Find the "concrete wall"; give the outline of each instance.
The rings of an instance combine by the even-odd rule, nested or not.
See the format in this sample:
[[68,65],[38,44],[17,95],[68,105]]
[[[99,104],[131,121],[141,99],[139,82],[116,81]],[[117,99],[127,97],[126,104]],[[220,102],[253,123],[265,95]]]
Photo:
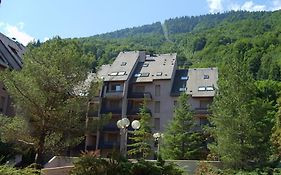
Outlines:
[[[152,100],[151,101],[147,101],[147,105],[148,107],[151,111],[153,119],[152,120],[152,124],[154,124],[154,118],[159,118],[160,120],[160,131],[162,132],[166,129],[168,122],[172,119],[173,113],[174,102],[174,98],[170,96],[170,92],[172,87],[172,81],[170,80],[155,80],[155,81],[148,83],[136,83],[133,85],[133,89],[135,89],[135,86],[143,86],[145,87],[144,92],[150,92],[152,96]],[[155,103],[156,101],[160,101],[160,111],[159,113],[155,113]],[[158,96],[155,95],[155,87],[156,85],[160,85],[160,95]]]
[[71,170],[74,167],[72,166],[66,166],[62,167],[48,168],[45,168],[41,170],[42,174],[43,175],[69,175]]

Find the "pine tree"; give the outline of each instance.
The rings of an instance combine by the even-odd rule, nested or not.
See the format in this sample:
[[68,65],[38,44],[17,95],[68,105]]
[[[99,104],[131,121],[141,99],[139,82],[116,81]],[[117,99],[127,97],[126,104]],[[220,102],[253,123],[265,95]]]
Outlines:
[[138,130],[134,130],[130,139],[133,143],[129,145],[130,149],[128,152],[129,155],[138,156],[136,157],[146,158],[151,155],[152,151],[151,145],[152,141],[151,119],[151,117],[149,113],[147,111],[146,101],[145,100],[141,106],[140,111],[138,115],[140,116],[140,127]]
[[202,157],[204,146],[203,147],[204,138],[202,133],[194,131],[195,124],[194,120],[194,116],[190,106],[188,102],[188,94],[182,93],[179,98],[177,106],[175,110],[174,116],[167,129],[164,135],[164,144],[161,148],[161,154],[164,158],[171,159],[201,159]]
[[212,108],[213,115],[210,119],[213,126],[211,132],[214,137],[215,141],[210,147],[211,151],[215,154],[228,166],[234,168],[247,168],[253,162],[256,166],[266,162],[268,158],[270,149],[270,135],[272,127],[272,115],[268,114],[268,111],[272,109],[271,104],[258,98],[257,97],[257,88],[256,88],[252,77],[248,70],[246,62],[243,57],[243,54],[239,53],[236,57],[229,59],[225,67],[221,70],[219,78],[217,95],[215,96]]

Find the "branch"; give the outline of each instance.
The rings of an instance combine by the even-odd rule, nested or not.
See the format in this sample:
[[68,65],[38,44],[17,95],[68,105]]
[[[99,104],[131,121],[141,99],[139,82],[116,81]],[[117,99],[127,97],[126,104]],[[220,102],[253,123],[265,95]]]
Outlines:
[[21,142],[25,144],[31,145],[35,145],[35,143],[29,142],[19,139],[17,141]]

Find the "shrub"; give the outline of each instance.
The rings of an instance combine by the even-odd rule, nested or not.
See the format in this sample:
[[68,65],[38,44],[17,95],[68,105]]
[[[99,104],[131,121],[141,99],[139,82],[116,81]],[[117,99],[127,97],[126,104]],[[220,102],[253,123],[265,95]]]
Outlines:
[[183,171],[177,168],[176,164],[167,164],[167,166],[163,160],[157,162],[157,163],[149,161],[145,161],[144,159],[138,160],[137,162],[133,163],[122,157],[114,153],[111,158],[107,159],[103,159],[95,154],[89,153],[85,153],[80,157],[78,161],[74,163],[74,167],[71,172],[71,175],[181,175]]
[[6,166],[0,166],[0,174],[3,175],[40,175],[40,171],[35,169],[30,168],[18,169],[12,167]]

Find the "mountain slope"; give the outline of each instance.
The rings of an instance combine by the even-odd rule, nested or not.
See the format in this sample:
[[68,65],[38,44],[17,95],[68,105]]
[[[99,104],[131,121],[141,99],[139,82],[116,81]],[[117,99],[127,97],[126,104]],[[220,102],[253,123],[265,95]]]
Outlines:
[[99,65],[107,63],[117,56],[120,51],[133,50],[144,50],[148,53],[163,53],[174,52],[178,53],[179,64],[184,67],[193,66],[199,67],[216,66],[220,66],[227,59],[238,56],[244,57],[248,61],[249,67],[256,79],[267,79],[280,80],[281,54],[281,11],[269,12],[252,12],[240,11],[236,12],[232,11],[231,12],[220,14],[204,15],[196,17],[184,17],[166,20],[163,24],[159,22],[149,25],[121,30],[114,32],[79,39],[82,43],[86,52],[93,53],[96,57],[95,65]]

